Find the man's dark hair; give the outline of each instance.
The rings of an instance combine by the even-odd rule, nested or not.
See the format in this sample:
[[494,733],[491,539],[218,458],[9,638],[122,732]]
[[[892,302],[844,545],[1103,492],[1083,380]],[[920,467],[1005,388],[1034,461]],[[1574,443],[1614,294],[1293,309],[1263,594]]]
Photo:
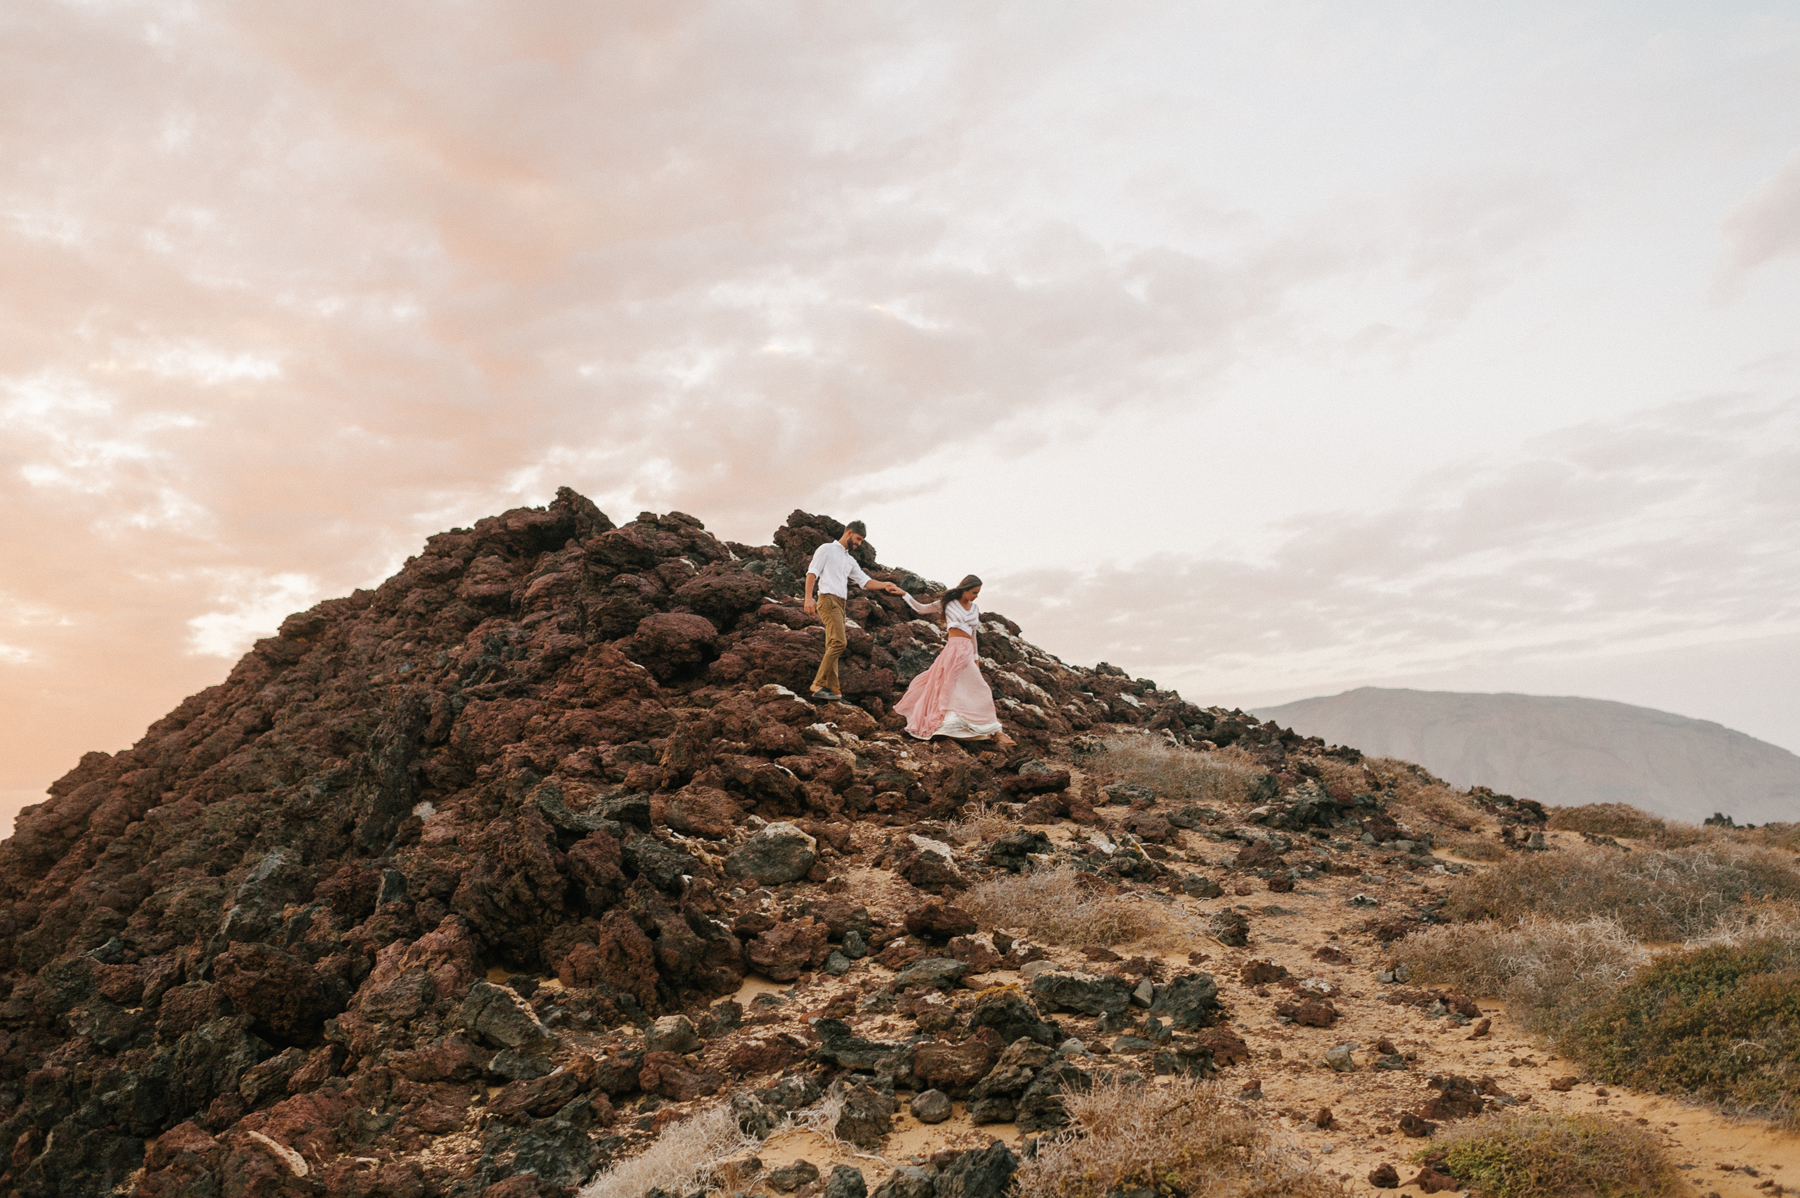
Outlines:
[[867,533],[866,526],[862,520],[853,520],[846,525],[846,530],[855,534],[866,537]]

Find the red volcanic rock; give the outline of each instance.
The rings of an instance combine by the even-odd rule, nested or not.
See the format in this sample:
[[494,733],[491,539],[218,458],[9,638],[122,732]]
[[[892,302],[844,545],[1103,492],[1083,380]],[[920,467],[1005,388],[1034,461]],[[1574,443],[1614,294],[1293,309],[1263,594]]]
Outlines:
[[[221,1194],[571,1192],[619,1149],[602,1143],[612,1107],[647,1091],[678,1102],[717,1091],[729,1067],[751,1088],[802,1059],[813,1009],[796,1002],[753,1038],[727,1034],[703,1043],[701,1064],[597,1038],[680,1010],[694,1017],[756,970],[784,983],[825,965],[919,954],[897,940],[905,883],[934,896],[959,892],[994,868],[977,848],[938,848],[943,826],[971,803],[1001,803],[1006,779],[1030,779],[1030,818],[1094,820],[1093,797],[1068,790],[1071,729],[1104,737],[1131,725],[1177,745],[1243,744],[1275,778],[1286,755],[1325,751],[1238,713],[1201,709],[1112,667],[1072,668],[1022,639],[1018,626],[988,612],[981,647],[1000,687],[1021,773],[989,748],[895,742],[891,704],[938,645],[895,596],[855,595],[842,681],[850,702],[815,705],[801,698],[822,648],[817,620],[801,611],[801,573],[813,548],[843,531],[835,519],[796,511],[767,547],[724,543],[684,513],[645,514],[621,526],[566,488],[546,508],[521,508],[434,536],[387,581],[290,616],[214,686],[185,699],[122,753],[87,753],[0,845],[0,1096],[0,1193],[42,1198],[104,1193],[136,1173],[143,1195]],[[728,875],[723,866],[755,829],[790,823],[817,844],[805,870]],[[988,952],[940,900],[930,931],[966,966]],[[849,865],[889,871],[892,887],[846,888]],[[881,568],[867,542],[857,553],[870,572],[921,590],[916,577]],[[1141,839],[1160,835],[1154,816],[1134,812]],[[477,1086],[501,1086],[487,1110],[473,1102]],[[935,836],[908,836],[919,819],[940,821]]]
[[759,935],[747,946],[746,956],[752,967],[774,981],[792,981],[805,971],[816,968],[823,963],[828,952],[828,927],[810,917],[780,923]]

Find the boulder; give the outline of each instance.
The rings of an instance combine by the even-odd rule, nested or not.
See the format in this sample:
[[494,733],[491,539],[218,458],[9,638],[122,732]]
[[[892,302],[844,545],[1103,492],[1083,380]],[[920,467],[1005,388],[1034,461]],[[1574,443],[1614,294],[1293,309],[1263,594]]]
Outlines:
[[1212,914],[1207,923],[1207,932],[1226,947],[1245,947],[1249,942],[1249,922],[1243,914],[1228,909]]
[[967,1089],[985,1076],[993,1067],[1000,1054],[997,1037],[990,1033],[985,1036],[975,1036],[959,1043],[929,1041],[916,1044],[913,1049],[912,1072],[929,1086],[955,1092]]
[[940,1169],[934,1185],[934,1198],[1005,1198],[1019,1159],[1003,1142],[995,1141],[986,1148],[966,1150]]
[[1150,1008],[1150,1014],[1167,1018],[1173,1028],[1183,1030],[1203,1028],[1215,1023],[1220,1006],[1216,981],[1211,975],[1197,972],[1179,976],[1164,985],[1157,986]]
[[978,928],[974,918],[961,908],[938,900],[933,900],[905,912],[904,924],[908,932],[935,942],[943,942],[955,937],[974,933]]
[[897,992],[920,987],[951,988],[971,970],[967,963],[946,958],[927,957],[915,961],[899,971],[889,982],[889,988]]
[[1065,971],[1050,970],[1039,974],[1031,983],[1032,994],[1042,1008],[1071,1010],[1090,1015],[1119,1015],[1130,1005],[1132,986],[1122,978]]
[[809,917],[777,924],[754,938],[746,948],[746,957],[752,968],[775,981],[793,981],[803,972],[818,968],[830,953],[826,927]]
[[693,1052],[701,1047],[701,1039],[691,1022],[685,1015],[676,1014],[660,1018],[654,1021],[646,1032],[646,1049],[651,1052],[667,1052],[682,1054]]
[[498,1048],[529,1048],[553,1042],[554,1036],[541,1023],[530,1006],[512,989],[481,980],[471,987],[458,1011],[459,1024],[480,1040]]
[[1001,1043],[1010,1045],[1023,1037],[1042,1045],[1053,1046],[1061,1040],[1056,1025],[1043,1019],[1036,1008],[1015,988],[1009,986],[983,991],[970,1013],[966,1029],[970,1033],[982,1028],[993,1028]]
[[942,1123],[950,1117],[954,1108],[951,1099],[943,1091],[936,1089],[929,1089],[915,1095],[911,1101],[910,1108],[912,1115],[922,1123],[931,1124]]
[[872,1198],[934,1198],[935,1192],[933,1175],[924,1168],[901,1164],[875,1190]]
[[821,1175],[817,1167],[809,1161],[799,1160],[770,1170],[766,1179],[770,1187],[778,1193],[790,1193],[801,1187],[818,1181]]
[[823,1192],[823,1198],[867,1198],[867,1188],[864,1176],[860,1170],[854,1167],[845,1165],[836,1165],[826,1183]]
[[731,877],[764,885],[774,885],[804,879],[817,859],[817,841],[792,823],[774,823],[766,826],[748,839],[727,857],[724,871]]
[[848,1086],[843,1092],[844,1100],[842,1111],[833,1127],[834,1134],[867,1152],[878,1152],[882,1139],[892,1130],[892,1117],[896,1109],[895,1100],[883,1092],[867,1085]]

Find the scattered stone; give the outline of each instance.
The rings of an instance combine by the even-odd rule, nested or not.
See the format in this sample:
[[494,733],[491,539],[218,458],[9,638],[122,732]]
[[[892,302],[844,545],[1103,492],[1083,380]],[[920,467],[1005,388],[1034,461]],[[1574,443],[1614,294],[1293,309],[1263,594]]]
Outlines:
[[935,1198],[1004,1198],[1018,1165],[1018,1158],[1003,1142],[995,1141],[986,1148],[966,1150],[939,1168],[934,1190]]
[[908,932],[936,942],[946,941],[954,937],[972,934],[978,929],[974,918],[962,909],[938,900],[933,900],[905,912],[904,923]]
[[900,1165],[874,1191],[872,1198],[935,1198],[935,1186],[932,1172],[916,1166]]
[[935,1124],[943,1122],[952,1116],[953,1106],[951,1099],[941,1091],[936,1089],[928,1089],[914,1096],[910,1104],[911,1114],[922,1123]]
[[667,1052],[683,1054],[695,1051],[701,1047],[701,1038],[686,1016],[678,1014],[663,1017],[654,1021],[646,1033],[646,1050],[653,1052]]
[[1050,1046],[1059,1042],[1056,1024],[1043,1019],[1036,1008],[1011,986],[984,991],[969,1016],[965,1031],[972,1033],[983,1027],[993,1028],[1001,1043],[1010,1045],[1025,1037],[1041,1045]]
[[845,1165],[836,1165],[824,1187],[823,1198],[867,1198],[868,1191],[864,1175],[859,1169]]
[[1427,1121],[1414,1112],[1404,1112],[1399,1119],[1399,1126],[1404,1135],[1413,1138],[1421,1138],[1428,1137],[1438,1129],[1438,1124]]
[[819,1180],[821,1175],[819,1169],[809,1161],[799,1160],[770,1170],[766,1179],[770,1187],[780,1193],[790,1193],[804,1185],[808,1185]]
[[1122,978],[1061,971],[1047,971],[1037,975],[1031,983],[1033,997],[1042,1005],[1052,1010],[1067,1009],[1090,1015],[1119,1015],[1131,1004],[1131,988]]
[[1356,1068],[1353,1052],[1357,1045],[1352,1041],[1333,1046],[1325,1055],[1325,1061],[1332,1070],[1343,1073],[1355,1072]]
[[1392,1163],[1382,1163],[1368,1173],[1368,1182],[1377,1189],[1398,1189],[1401,1184],[1399,1174]]
[[1201,875],[1185,875],[1181,881],[1181,890],[1187,895],[1194,898],[1207,899],[1220,897],[1223,893],[1222,887],[1214,879]]
[[1361,908],[1374,908],[1380,905],[1378,900],[1364,893],[1359,892],[1346,901],[1346,905]]
[[817,841],[792,823],[771,823],[753,835],[728,856],[725,863],[725,872],[731,877],[768,885],[797,881],[806,877],[817,858]]
[[1226,947],[1245,947],[1249,942],[1249,922],[1243,914],[1235,911],[1225,910],[1216,913],[1209,918],[1207,926],[1208,933]]
[[1423,1193],[1433,1193],[1463,1190],[1463,1185],[1450,1175],[1439,1171],[1432,1166],[1426,1165],[1408,1185],[1418,1185]]
[[926,957],[915,961],[898,972],[889,982],[889,988],[897,993],[918,987],[949,989],[962,979],[971,970],[967,963],[948,958]]
[[882,1139],[891,1131],[893,1115],[896,1109],[895,1100],[883,1092],[867,1085],[859,1084],[848,1087],[844,1092],[843,1110],[833,1128],[834,1134],[867,1152],[877,1152]]
[[1154,1000],[1150,1005],[1151,1014],[1168,1018],[1172,1027],[1182,1030],[1205,1028],[1215,1022],[1221,1007],[1217,997],[1218,991],[1216,980],[1209,974],[1196,972],[1182,975],[1155,989]]
[[1254,959],[1241,966],[1239,973],[1239,979],[1242,984],[1251,986],[1264,985],[1281,981],[1290,977],[1289,971],[1284,967],[1267,960]]

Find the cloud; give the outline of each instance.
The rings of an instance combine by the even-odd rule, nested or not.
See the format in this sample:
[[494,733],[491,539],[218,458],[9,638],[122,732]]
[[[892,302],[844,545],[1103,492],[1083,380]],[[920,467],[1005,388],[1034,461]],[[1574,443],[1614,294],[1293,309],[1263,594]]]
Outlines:
[[1789,156],[1775,173],[1752,190],[1724,219],[1720,229],[1726,243],[1726,255],[1721,276],[1721,285],[1734,286],[1748,273],[1780,257],[1800,252],[1800,150]]
[[1627,652],[1800,632],[1800,400],[1777,405],[1720,399],[1672,405],[1625,420],[1582,425],[1538,440],[1517,454],[1455,464],[1423,480],[1397,506],[1368,513],[1324,512],[1287,522],[1280,540],[1255,561],[1174,554],[1087,570],[1025,570],[992,586],[993,600],[1045,642],[1081,660],[1108,659],[1204,698],[1326,679],[1354,679],[1440,671],[1482,661]]
[[235,660],[258,638],[269,635],[288,614],[309,608],[323,595],[317,580],[304,574],[284,573],[267,577],[246,571],[214,571],[216,579],[223,587],[216,600],[226,608],[207,612],[186,621],[191,631],[187,640],[194,653]]

